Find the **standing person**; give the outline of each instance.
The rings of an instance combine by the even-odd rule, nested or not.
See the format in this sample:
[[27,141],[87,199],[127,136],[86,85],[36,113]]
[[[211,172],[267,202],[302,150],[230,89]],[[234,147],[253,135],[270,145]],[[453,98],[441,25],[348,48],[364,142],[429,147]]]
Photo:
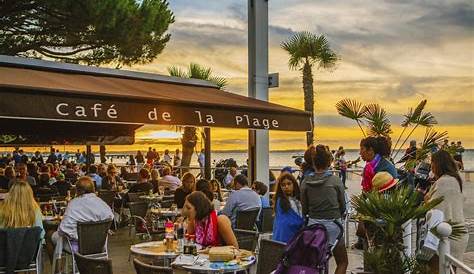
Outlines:
[[169,153],[169,151],[167,148],[164,152],[163,159],[163,161],[169,164],[170,166],[172,162],[172,159]]
[[[425,197],[425,200],[432,200],[438,198],[443,197],[443,201],[434,208],[440,210],[444,213],[444,219],[453,221],[462,226],[465,226],[463,186],[462,180],[459,174],[459,171],[455,162],[451,155],[447,151],[441,150],[431,155],[431,168],[436,180],[433,184],[430,190]],[[463,261],[463,255],[467,247],[469,235],[464,233],[459,239],[455,240],[450,239],[450,253],[458,260]],[[434,255],[430,262],[434,274],[439,272],[438,265],[439,259],[437,255]]]
[[142,155],[141,151],[138,150],[136,156],[135,156],[137,167],[138,165],[138,169],[141,169],[143,166],[145,162],[143,155]]
[[38,164],[44,164],[44,161],[42,156],[40,152],[41,151],[36,151],[32,157],[31,160],[31,162],[34,162]]
[[363,170],[361,186],[365,192],[371,191],[372,185],[372,180],[375,174],[382,171],[385,171],[391,174],[393,178],[398,178],[398,175],[395,166],[390,162],[389,158],[391,149],[391,145],[389,140],[385,137],[376,137],[370,136],[361,140],[360,145],[360,155],[362,159],[366,162],[366,164]]
[[42,213],[37,203],[34,198],[32,190],[28,182],[18,180],[11,188],[8,195],[2,203],[0,203],[0,228],[12,228],[31,227],[33,226],[42,228],[41,237],[42,239],[45,233],[43,228]]
[[198,155],[198,163],[200,167],[200,177],[203,178],[205,177],[205,150],[203,149],[201,149],[201,151]]
[[195,186],[196,180],[195,176],[189,172],[184,174],[181,180],[182,181],[182,185],[178,188],[176,190],[174,194],[174,202],[177,206],[179,209],[183,208],[185,202],[186,196],[190,194],[193,190]]
[[204,247],[211,246],[230,245],[239,248],[238,243],[232,229],[230,220],[227,216],[223,215],[218,216],[216,211],[205,194],[200,191],[195,191],[186,197],[186,201],[182,211],[183,216],[187,217],[187,233],[196,235],[196,242]]
[[175,154],[173,160],[173,165],[174,167],[178,167],[181,166],[181,161],[180,150],[178,149],[176,149]]
[[278,179],[273,205],[274,219],[272,239],[278,241],[287,243],[299,230],[304,225],[304,221],[300,199],[300,189],[296,180],[292,174],[288,173],[283,173]]
[[461,141],[458,141],[456,145],[456,150],[454,156],[454,160],[458,162],[460,167],[460,170],[464,170],[463,160],[462,156],[465,151],[464,147],[462,145]]
[[249,188],[249,183],[247,178],[244,174],[240,174],[235,176],[233,184],[235,191],[231,193],[222,212],[222,213],[230,218],[234,228],[236,224],[237,212],[240,211],[247,211],[256,209],[260,210],[262,206],[261,201],[259,195]]
[[82,155],[79,149],[78,148],[76,154],[75,152],[76,163],[81,163],[81,155]]
[[46,163],[50,163],[52,164],[56,163],[58,159],[57,158],[56,154],[55,153],[55,149],[52,147],[51,147],[49,156],[48,157],[46,161]]
[[[306,175],[301,185],[301,199],[303,215],[308,217],[308,225],[312,225],[318,223],[323,225],[327,228],[329,244],[334,245],[341,231],[342,225],[342,217],[346,210],[345,193],[344,187],[339,177],[335,176],[329,170],[332,159],[330,152],[322,145],[317,145],[316,147],[312,146],[308,147],[310,159],[309,164],[313,166],[314,172],[311,172]],[[337,266],[335,272],[337,274],[346,273],[348,262],[347,254],[343,240],[339,240],[333,251]]]
[[151,165],[149,166],[153,165],[154,159],[155,159],[155,155],[152,150],[152,147],[149,147],[148,150],[147,155],[146,153],[147,164]]
[[129,159],[128,164],[130,166],[130,170],[131,172],[135,172],[135,168],[136,164],[135,159],[133,155],[129,155]]
[[337,153],[336,161],[336,165],[339,170],[339,176],[345,188],[346,190],[347,188],[346,184],[347,172],[347,162],[345,158],[345,151],[344,149],[340,149]]
[[441,149],[444,150],[448,150],[449,148],[449,141],[448,139],[444,139],[444,141],[442,145],[441,144]]

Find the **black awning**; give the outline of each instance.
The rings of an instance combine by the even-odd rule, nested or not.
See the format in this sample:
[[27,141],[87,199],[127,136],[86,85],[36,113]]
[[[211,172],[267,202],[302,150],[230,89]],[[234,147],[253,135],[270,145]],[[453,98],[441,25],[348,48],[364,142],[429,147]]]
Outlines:
[[219,90],[215,87],[198,81],[146,74],[81,66],[42,61],[33,61],[29,60],[20,62],[11,60],[26,59],[0,56],[0,119],[62,122],[75,124],[79,122],[82,124],[91,123],[104,128],[117,125],[139,126],[143,124],[151,124],[259,129],[278,130],[307,131],[311,129],[311,115],[303,111]]

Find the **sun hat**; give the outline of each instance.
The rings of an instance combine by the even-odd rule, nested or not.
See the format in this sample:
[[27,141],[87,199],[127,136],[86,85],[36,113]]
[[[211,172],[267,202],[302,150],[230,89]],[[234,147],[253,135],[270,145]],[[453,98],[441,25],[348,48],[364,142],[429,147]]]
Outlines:
[[391,174],[387,172],[380,172],[376,173],[372,180],[372,190],[375,191],[382,192],[387,190],[391,188],[397,184],[398,180],[398,179],[393,178]]

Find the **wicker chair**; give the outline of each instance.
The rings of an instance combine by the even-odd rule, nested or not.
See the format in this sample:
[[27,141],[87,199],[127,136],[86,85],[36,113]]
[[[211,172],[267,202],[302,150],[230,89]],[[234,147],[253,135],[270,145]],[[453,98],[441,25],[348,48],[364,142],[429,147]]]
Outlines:
[[255,252],[257,246],[259,234],[257,231],[248,230],[234,229],[234,233],[237,239],[238,244],[240,249],[243,249]]
[[271,208],[262,208],[261,214],[260,215],[262,219],[261,231],[259,232],[264,233],[272,233],[273,229],[273,223],[274,219],[273,214],[273,209]]
[[259,214],[260,210],[259,208],[256,209],[244,211],[237,211],[236,222],[236,229],[251,230],[255,230],[256,222],[257,218]]
[[115,192],[108,190],[100,190],[98,196],[100,198],[110,207],[114,214],[114,226],[116,230],[118,226],[117,224],[117,220],[115,216],[115,214],[116,214],[114,205],[115,199]]
[[265,239],[260,240],[260,248],[258,256],[257,267],[257,274],[269,274],[276,269],[277,266],[281,259],[286,247],[286,244],[281,242]]
[[131,192],[127,193],[128,197],[128,201],[131,202],[137,202],[141,200],[140,197],[141,196],[147,195],[143,192],[140,192],[130,193]]
[[[14,272],[26,272],[30,273],[34,271],[36,274],[40,274],[41,256],[41,248],[42,248],[40,236],[41,228],[37,227],[33,227],[31,228],[20,228],[0,229],[0,273],[7,273],[8,271],[9,251],[18,252],[18,259],[13,267],[14,267]],[[18,250],[10,250],[7,238],[9,234],[8,231],[19,231],[25,235],[24,241],[20,244],[14,244],[14,248]]]
[[[133,238],[134,240],[137,235],[147,234],[145,235],[150,239],[151,239],[151,235],[148,229],[148,225],[145,219],[147,214],[148,209],[148,205],[146,202],[142,201],[140,202],[132,202],[128,203],[129,209],[130,209],[131,221],[129,224],[129,236],[131,236],[131,234],[132,228],[136,228],[134,230]],[[142,233],[136,233],[136,229],[142,222],[146,232]]]
[[142,262],[137,259],[133,259],[133,263],[137,274],[171,274],[173,273],[173,269],[168,267],[155,266],[146,264]]
[[112,268],[112,262],[110,259],[106,259],[102,258],[103,259],[93,258],[87,257],[76,253],[74,256],[76,263],[78,269],[81,274],[111,274],[113,273]]
[[92,257],[108,257],[108,251],[107,247],[108,237],[108,231],[110,228],[113,220],[104,220],[106,221],[94,222],[86,222],[77,224],[78,240],[78,252],[82,255]]

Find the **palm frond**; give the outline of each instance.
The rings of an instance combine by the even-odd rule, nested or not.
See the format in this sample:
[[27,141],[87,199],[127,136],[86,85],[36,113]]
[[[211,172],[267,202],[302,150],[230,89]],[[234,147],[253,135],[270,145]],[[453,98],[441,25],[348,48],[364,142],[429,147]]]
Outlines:
[[405,119],[402,121],[401,125],[402,127],[406,127],[413,123],[414,123],[418,120],[422,113],[422,112],[426,105],[427,101],[426,99],[425,99],[421,101],[414,110],[411,107],[409,111],[405,116],[404,114]]
[[223,77],[214,76],[210,78],[209,81],[216,85],[219,89],[223,90],[227,85],[228,84],[227,79]]
[[364,107],[365,111],[364,112],[364,117],[368,125],[370,135],[377,136],[388,136],[392,133],[391,126],[388,116],[385,110],[377,104],[369,104]]
[[317,63],[319,68],[328,69],[334,67],[338,59],[338,57],[335,52],[331,49],[327,38],[323,35],[317,35],[307,31],[303,31],[295,34],[287,40],[281,43],[281,48],[288,52],[290,56],[289,61],[289,69],[301,69],[302,65],[308,60],[312,63]]
[[220,89],[224,89],[227,85],[227,79],[223,77],[215,76],[212,75],[212,69],[201,65],[196,63],[190,63],[189,67],[188,67],[187,71],[175,66],[168,67],[168,71],[169,75],[177,77],[186,78],[190,78],[204,80],[208,81],[216,85]]
[[361,103],[355,100],[354,100],[346,98],[336,103],[336,108],[339,114],[342,116],[356,121],[357,124],[361,130],[365,138],[366,134],[361,125],[361,120],[364,116],[365,112],[365,109]]
[[347,98],[346,98],[336,103],[336,108],[339,114],[344,117],[354,120],[359,120],[363,118],[366,110],[360,102]]
[[437,124],[437,121],[431,112],[427,112],[420,115],[418,119],[417,119],[415,123],[421,126],[430,127],[435,126],[433,125]]
[[188,68],[188,72],[189,78],[199,79],[204,80],[210,80],[210,79],[212,72],[211,68],[207,68],[198,64],[194,63],[191,63]]

